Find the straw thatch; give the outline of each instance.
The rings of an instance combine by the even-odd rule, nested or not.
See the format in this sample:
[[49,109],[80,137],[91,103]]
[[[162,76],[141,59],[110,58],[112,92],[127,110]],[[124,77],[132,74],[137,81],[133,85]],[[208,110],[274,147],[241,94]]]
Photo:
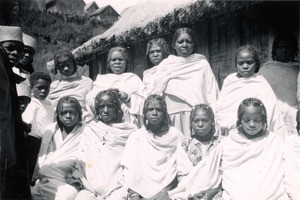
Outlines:
[[76,58],[81,62],[85,63],[93,59],[94,55],[101,54],[108,51],[109,48],[115,45],[126,45],[135,44],[155,36],[170,33],[173,27],[179,24],[187,24],[191,25],[206,17],[222,15],[222,14],[248,8],[250,6],[259,2],[253,1],[242,1],[198,0],[144,0],[134,6],[129,8],[124,12],[119,20],[109,29],[101,35],[96,36],[85,43],[73,51]]

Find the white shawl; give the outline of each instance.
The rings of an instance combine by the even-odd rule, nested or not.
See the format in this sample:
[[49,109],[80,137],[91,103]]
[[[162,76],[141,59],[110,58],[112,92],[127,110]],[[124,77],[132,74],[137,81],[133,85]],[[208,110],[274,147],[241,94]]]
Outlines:
[[177,174],[176,157],[176,149],[182,135],[176,128],[170,126],[169,132],[161,137],[154,136],[153,133],[149,133],[144,126],[142,128],[132,133],[127,142],[121,162],[121,164],[124,168],[124,178],[125,186],[135,191],[145,198],[151,198],[167,186],[173,181]]
[[98,75],[96,79],[93,84],[93,89],[90,91],[86,97],[86,104],[88,111],[89,109],[90,114],[94,116],[95,111],[94,107],[94,103],[96,95],[101,91],[106,90],[112,88],[118,89],[125,92],[129,95],[130,95],[131,101],[129,111],[131,114],[142,115],[142,109],[144,101],[146,97],[146,90],[144,85],[140,78],[136,75],[132,73],[124,73],[120,74],[112,74]]
[[184,178],[174,190],[169,192],[172,199],[186,199],[201,191],[208,189],[215,188],[222,182],[222,186],[224,190],[222,196],[224,200],[254,200],[264,200],[269,199],[284,200],[288,199],[284,183],[283,152],[283,140],[278,136],[270,132],[265,136],[251,140],[247,139],[239,134],[236,130],[232,130],[229,136],[223,139],[214,151],[194,168],[187,177]]
[[165,59],[157,66],[145,71],[143,80],[146,86],[148,94],[156,94],[163,95],[163,93],[173,95],[183,100],[192,106],[193,106],[199,103],[206,103],[210,104],[216,101],[219,91],[218,85],[214,75],[209,64],[204,56],[200,54],[193,54],[185,58],[172,55]]
[[223,86],[216,104],[211,106],[215,109],[215,114],[216,120],[221,127],[224,127],[229,129],[236,124],[237,118],[237,113],[238,107],[243,100],[251,97],[260,99],[263,103],[266,108],[267,112],[268,124],[269,129],[274,132],[283,136],[284,134],[284,123],[283,118],[277,105],[277,99],[272,89],[266,80],[260,75],[254,74],[250,77],[244,77],[238,78],[236,73],[228,75],[224,81]]
[[118,187],[118,179],[122,170],[120,166],[120,162],[126,142],[131,132],[135,130],[136,126],[132,124],[120,123],[121,124],[116,123],[111,126],[106,125],[100,121],[92,121],[87,126],[84,131],[83,137],[80,144],[80,152],[78,156],[78,160],[77,167],[82,178],[83,186],[88,190],[95,194],[103,196],[108,196],[110,192]]

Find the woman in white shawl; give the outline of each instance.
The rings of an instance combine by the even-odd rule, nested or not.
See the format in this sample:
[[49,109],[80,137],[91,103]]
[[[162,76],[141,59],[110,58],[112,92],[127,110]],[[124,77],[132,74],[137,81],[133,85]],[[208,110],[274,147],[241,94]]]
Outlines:
[[206,159],[201,162],[180,182],[178,187],[169,193],[172,199],[186,199],[191,197],[195,200],[200,199],[205,199],[206,190],[217,187],[221,182],[223,187],[222,198],[225,200],[254,200],[264,200],[268,199],[285,200],[289,199],[284,181],[284,165],[283,158],[284,152],[283,139],[276,134],[268,131],[267,114],[266,109],[261,100],[254,98],[248,98],[241,103],[238,109],[237,129],[231,130],[229,135],[223,139],[214,152],[211,153]]
[[137,128],[134,124],[122,123],[123,119],[123,112],[120,106],[120,100],[118,94],[115,90],[103,90],[97,94],[95,101],[95,106],[97,117],[86,126],[80,145],[80,152],[78,155],[77,170],[73,172],[73,176],[80,178],[83,185],[83,190],[81,190],[75,200],[98,199],[121,199],[122,196],[126,196],[127,191],[120,189],[121,185],[118,183],[118,179],[122,170],[120,164],[121,157],[127,140],[132,131],[133,131]]
[[158,95],[150,95],[145,101],[143,112],[145,125],[141,128],[131,134],[127,142],[122,159],[121,164],[124,168],[123,174],[124,182],[124,187],[128,189],[128,197],[135,200],[142,199],[168,199],[167,192],[168,191],[176,186],[177,180],[177,163],[176,150],[182,136],[182,133],[175,128],[169,125],[166,103],[162,97]]
[[140,126],[140,120],[139,118],[142,114],[142,105],[146,96],[146,90],[144,85],[140,78],[136,75],[134,73],[126,72],[130,65],[129,61],[129,57],[128,53],[125,48],[121,47],[114,47],[108,52],[107,65],[107,69],[109,73],[104,75],[99,74],[93,84],[93,88],[91,92],[87,95],[86,100],[86,104],[90,114],[95,117],[96,112],[94,106],[95,97],[100,91],[112,88],[117,90],[119,94],[122,104],[122,109],[125,113],[129,113],[129,118],[125,121],[129,121],[139,126]]
[[299,73],[299,63],[294,60],[297,55],[298,47],[298,43],[296,37],[291,33],[281,33],[275,37],[272,48],[272,61],[265,62],[259,72],[268,82],[271,86],[274,92],[278,99],[280,107],[281,113],[283,114],[286,127],[289,134],[297,134],[295,121],[296,113],[298,109],[297,90],[297,77]]
[[52,82],[50,88],[50,90],[48,98],[52,103],[55,109],[60,97],[68,95],[75,97],[80,103],[83,109],[84,119],[88,113],[85,104],[85,98],[88,93],[92,88],[93,81],[89,78],[78,74],[77,65],[75,58],[71,52],[67,50],[63,50],[65,51],[61,51],[54,55],[55,71],[56,75],[58,70],[60,73],[59,79]]
[[60,99],[57,105],[57,122],[50,125],[46,128],[43,135],[42,142],[36,167],[33,179],[36,182],[31,191],[33,199],[48,199],[63,200],[74,199],[78,192],[77,188],[67,183],[67,175],[71,173],[76,164],[76,156],[78,147],[83,129],[82,123],[82,112],[80,104],[74,97],[67,96]]
[[172,46],[178,55],[178,56],[171,55],[165,59],[158,65],[148,70],[144,75],[143,80],[147,88],[148,95],[153,94],[162,95],[166,100],[168,107],[168,111],[170,115],[172,123],[177,128],[186,136],[190,137],[189,122],[191,108],[198,103],[204,103],[209,104],[214,103],[217,99],[219,90],[218,85],[211,68],[205,57],[203,55],[195,53],[196,47],[196,38],[191,28],[180,28],[174,33]]
[[222,130],[222,134],[228,134],[229,130],[235,127],[237,109],[240,103],[246,98],[254,97],[259,99],[263,102],[266,107],[268,116],[268,125],[269,129],[277,134],[284,136],[285,134],[285,128],[283,118],[278,107],[277,103],[277,99],[271,87],[268,83],[263,76],[256,74],[259,70],[260,63],[257,51],[255,47],[250,45],[244,45],[238,49],[236,54],[235,61],[237,72],[231,74],[226,77],[224,81],[223,86],[218,99],[216,105],[212,105],[215,111],[216,120]]

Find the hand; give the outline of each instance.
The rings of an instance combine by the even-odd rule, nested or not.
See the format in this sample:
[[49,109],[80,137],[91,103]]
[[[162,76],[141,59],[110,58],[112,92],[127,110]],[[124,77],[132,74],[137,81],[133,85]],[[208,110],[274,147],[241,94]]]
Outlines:
[[207,198],[206,192],[204,191],[194,194],[193,199],[194,200],[206,200]]
[[131,197],[130,200],[140,200],[140,196],[138,195]]
[[128,100],[129,96],[126,92],[120,91],[119,92],[119,96],[122,101],[125,102]]

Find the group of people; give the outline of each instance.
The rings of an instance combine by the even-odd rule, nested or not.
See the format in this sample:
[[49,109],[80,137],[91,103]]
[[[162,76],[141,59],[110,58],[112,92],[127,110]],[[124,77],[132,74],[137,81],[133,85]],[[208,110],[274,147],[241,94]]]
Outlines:
[[[24,87],[16,92],[16,82],[7,79],[12,100],[19,96],[19,102],[14,102],[14,110],[10,115],[19,117],[22,124],[20,138],[14,141],[27,141],[22,145],[7,146],[4,150],[2,138],[11,139],[1,128],[1,177],[7,177],[6,171],[13,171],[16,159],[20,169],[27,169],[32,199],[74,199],[78,200],[95,199],[120,200],[131,199],[135,200],[144,199],[162,200],[171,199],[261,199],[300,199],[300,183],[300,137],[298,130],[296,117],[298,108],[297,89],[297,77],[300,67],[294,62],[297,55],[297,41],[289,34],[280,35],[274,40],[272,55],[273,61],[261,65],[255,46],[247,45],[238,48],[235,58],[236,72],[227,76],[220,90],[210,65],[205,56],[197,53],[196,36],[192,29],[184,27],[175,31],[171,46],[176,54],[172,55],[170,45],[162,38],[156,38],[149,41],[146,48],[146,55],[149,68],[144,71],[142,80],[135,73],[126,72],[131,62],[126,48],[118,46],[109,49],[107,61],[107,74],[99,74],[95,81],[78,73],[76,60],[70,51],[61,51],[54,55],[55,71],[59,78],[53,82],[46,72],[35,71],[26,79],[28,87]],[[22,45],[25,41],[14,39],[11,35],[0,42],[9,59],[10,54],[5,47],[7,41],[15,41]],[[12,160],[9,165],[10,152],[18,152],[25,156]],[[13,190],[7,190],[3,186],[11,184],[2,181],[1,191],[9,196]],[[14,58],[9,67],[14,67],[20,58]],[[13,73],[7,66],[3,65],[11,77]],[[25,88],[31,95],[23,95]],[[11,29],[11,27],[0,27],[0,29]],[[7,48],[14,52],[18,49]]]

